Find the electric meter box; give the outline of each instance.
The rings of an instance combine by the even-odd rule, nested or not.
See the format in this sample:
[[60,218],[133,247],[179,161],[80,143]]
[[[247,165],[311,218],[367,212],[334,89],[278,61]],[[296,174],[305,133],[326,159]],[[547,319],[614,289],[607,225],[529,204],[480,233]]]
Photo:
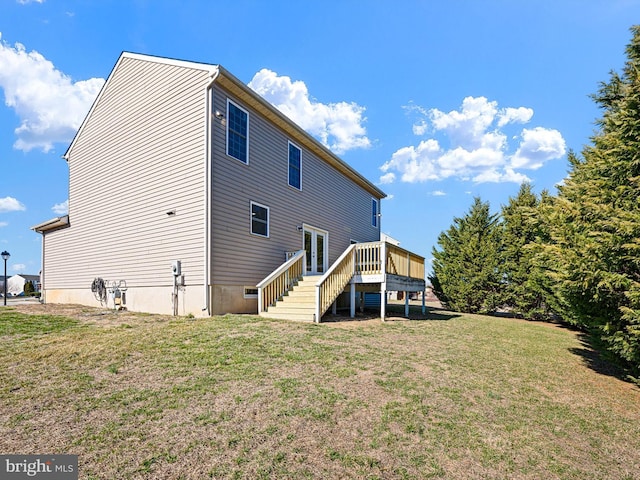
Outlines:
[[181,261],[179,260],[174,260],[172,263],[172,272],[174,276],[178,276],[181,275]]

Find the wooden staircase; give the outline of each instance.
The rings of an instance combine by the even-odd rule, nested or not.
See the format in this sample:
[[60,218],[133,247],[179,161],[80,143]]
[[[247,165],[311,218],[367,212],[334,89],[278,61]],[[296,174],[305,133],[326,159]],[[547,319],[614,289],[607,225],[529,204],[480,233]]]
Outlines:
[[275,305],[269,306],[267,311],[260,312],[260,316],[268,318],[274,318],[287,320],[313,322],[316,310],[316,284],[322,275],[309,275],[303,277],[293,289],[285,294]]
[[[263,317],[310,322],[320,322],[324,314],[349,284],[351,316],[355,315],[355,297],[357,284],[379,284],[383,300],[387,291],[392,290],[410,292],[425,291],[424,270],[424,258],[385,241],[363,243],[351,244],[323,275],[311,276],[303,276],[307,270],[305,249],[294,252],[286,252],[286,261],[258,284],[258,314]],[[386,301],[381,301],[381,317],[384,321]],[[409,306],[407,301],[405,308],[407,316]]]

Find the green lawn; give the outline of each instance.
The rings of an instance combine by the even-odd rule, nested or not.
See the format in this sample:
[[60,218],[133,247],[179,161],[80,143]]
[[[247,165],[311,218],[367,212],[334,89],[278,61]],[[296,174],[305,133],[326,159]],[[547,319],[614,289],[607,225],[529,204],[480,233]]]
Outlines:
[[577,333],[555,326],[494,317],[455,315],[433,310],[422,320],[352,322],[316,325],[264,320],[249,316],[229,316],[200,319],[108,314],[83,308],[76,316],[64,316],[43,305],[42,311],[0,307],[0,453],[70,453],[79,455],[80,479],[322,478],[563,479],[640,479],[640,389],[615,377],[615,370],[599,359]]

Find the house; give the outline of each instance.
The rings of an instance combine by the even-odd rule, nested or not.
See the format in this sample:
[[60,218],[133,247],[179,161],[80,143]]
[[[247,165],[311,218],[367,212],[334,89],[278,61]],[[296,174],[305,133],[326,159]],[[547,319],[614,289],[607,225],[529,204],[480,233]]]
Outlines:
[[[69,214],[31,227],[42,235],[42,299],[47,303],[109,304],[136,311],[201,316],[228,313],[265,313],[305,276],[325,277],[334,263],[353,245],[380,241],[380,202],[385,194],[221,66],[184,61],[125,52],[121,55],[63,158],[69,167]],[[351,287],[334,285],[329,306]],[[288,281],[266,282],[284,267]],[[277,291],[275,297],[260,302],[257,298]],[[320,314],[316,307],[314,319],[319,320],[327,307]]]
[[17,274],[7,278],[7,296],[18,296],[24,294],[26,284],[31,283],[33,287],[33,291],[38,291],[38,287],[40,282],[40,277],[37,275]]

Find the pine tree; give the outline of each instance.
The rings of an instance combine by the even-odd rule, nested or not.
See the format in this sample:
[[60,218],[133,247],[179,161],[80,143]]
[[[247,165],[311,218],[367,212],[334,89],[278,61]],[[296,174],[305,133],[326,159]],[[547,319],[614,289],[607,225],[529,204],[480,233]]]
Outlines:
[[[546,242],[547,232],[540,213],[541,203],[529,183],[523,183],[516,197],[510,198],[508,204],[502,208],[502,267],[504,271],[504,304],[511,308],[512,312],[528,319],[548,319],[551,314],[549,310],[544,287],[540,282],[541,277],[537,269],[538,265],[535,261],[535,257],[538,251],[537,242]],[[543,191],[542,198],[547,199],[549,194]]]
[[501,299],[500,242],[498,216],[490,214],[489,204],[475,198],[473,205],[464,217],[456,218],[448,230],[437,237],[440,250],[433,248],[433,272],[429,279],[438,298],[450,308],[456,311],[474,313],[493,313],[499,305]]
[[550,218],[551,240],[546,252],[551,264],[551,275],[558,283],[558,299],[563,308],[563,316],[578,325],[597,330],[612,350],[636,369],[640,369],[640,83],[640,25],[632,28],[633,38],[626,51],[628,59],[621,75],[612,72],[609,83],[602,83],[593,98],[603,111],[603,116],[598,122],[599,130],[592,138],[592,144],[583,149],[581,158],[570,154],[571,171],[557,198]]

